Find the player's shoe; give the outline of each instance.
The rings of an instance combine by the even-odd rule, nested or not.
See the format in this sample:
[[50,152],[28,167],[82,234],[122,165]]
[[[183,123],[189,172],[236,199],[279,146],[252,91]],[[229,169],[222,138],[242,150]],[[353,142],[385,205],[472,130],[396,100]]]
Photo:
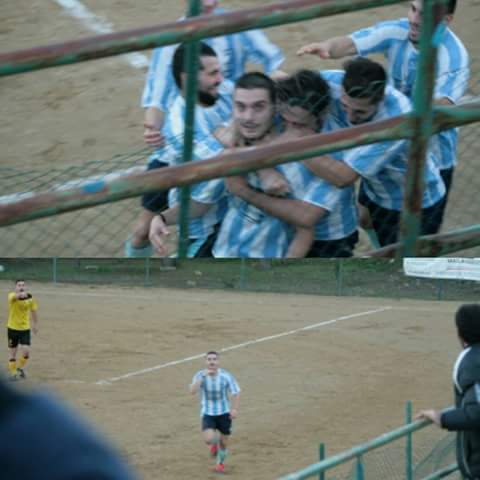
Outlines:
[[19,378],[24,379],[26,378],[26,375],[23,369],[19,368],[17,368],[17,373]]
[[215,467],[215,472],[217,473],[221,473],[221,474],[225,473],[225,468],[224,464],[220,463],[218,463]]
[[217,456],[218,448],[218,444],[216,443],[211,445],[210,444],[209,450],[210,448],[210,453],[212,457],[216,457]]

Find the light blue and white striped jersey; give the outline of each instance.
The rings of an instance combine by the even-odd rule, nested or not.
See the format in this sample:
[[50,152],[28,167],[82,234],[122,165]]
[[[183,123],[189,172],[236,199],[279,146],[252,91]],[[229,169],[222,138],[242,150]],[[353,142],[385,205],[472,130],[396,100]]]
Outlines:
[[[204,379],[200,387],[201,399],[201,416],[205,415],[216,416],[225,414],[230,412],[230,408],[229,395],[238,395],[240,392],[240,388],[234,376],[226,370],[219,368],[216,376],[205,375]],[[192,385],[200,379],[204,374],[205,370],[201,370],[194,375],[192,381]]]
[[[405,140],[395,140],[376,143],[338,152],[331,156],[346,163],[362,177],[366,193],[373,202],[386,209],[400,211],[403,206],[403,199],[410,141]],[[344,71],[334,70],[320,72],[329,84],[331,89],[332,100],[331,109],[324,122],[324,131],[331,131],[352,126],[348,121],[348,117],[341,104],[340,99],[343,93],[342,83],[344,75]],[[445,187],[433,151],[429,150],[426,156],[424,175],[425,183],[422,207],[427,208],[438,202],[445,195]],[[377,112],[371,121],[377,121],[408,113],[411,109],[411,103],[408,98],[392,86],[388,85],[385,90],[384,100],[380,104]]]
[[[226,196],[228,200],[228,208],[221,225],[213,251],[214,256],[218,258],[236,258],[240,257],[257,258],[280,258],[285,256],[296,229],[289,224],[264,212],[260,209],[227,192],[223,181],[219,180],[215,183],[211,183],[203,189],[200,183],[192,194],[192,198],[203,203],[213,203]],[[325,213],[316,227],[316,239],[331,240],[347,237],[358,227],[353,188],[339,189],[316,177],[301,163],[288,163],[276,167],[288,181],[293,198],[316,205],[324,209]],[[260,180],[255,173],[249,173],[247,177],[249,185],[254,188],[261,188]]]
[[[219,37],[210,38],[202,40],[211,46],[217,54],[225,78],[234,81],[244,73],[248,63],[260,64],[268,75],[280,67],[284,60],[284,56],[281,50],[269,40],[267,36],[260,30],[252,30]],[[174,52],[178,45],[172,45],[164,47],[156,48],[153,52],[142,97],[142,104],[143,108],[154,107],[166,112],[174,99],[179,93],[172,74],[171,67]],[[215,9],[214,14],[225,13],[224,9]]]
[[[219,88],[219,98],[212,107],[202,107],[197,104],[195,110],[194,137],[193,161],[204,160],[219,155],[225,147],[211,134],[218,128],[227,124],[231,117],[233,100],[233,83],[225,80]],[[166,140],[166,145],[153,154],[149,161],[157,160],[173,165],[178,164],[182,161],[186,103],[184,98],[180,94],[167,113],[162,130]],[[189,220],[189,239],[207,238],[213,232],[214,228],[223,218],[226,207],[226,201],[215,204],[204,216]],[[179,202],[180,189],[170,189],[169,194],[169,207]]]
[[[354,32],[350,36],[359,54],[366,55],[373,53],[383,53],[388,61],[387,69],[389,76],[395,87],[410,98],[413,94],[419,53],[408,37],[409,25],[407,18],[390,21],[381,22],[371,27]],[[446,97],[455,104],[463,96],[468,87],[469,73],[469,58],[468,53],[460,39],[448,28],[443,25],[444,30],[438,48],[436,71],[436,81],[434,91],[434,98]],[[458,129],[452,129],[438,133],[434,138],[438,144],[433,147],[439,149],[439,165],[441,169],[450,168],[456,164],[456,154]]]

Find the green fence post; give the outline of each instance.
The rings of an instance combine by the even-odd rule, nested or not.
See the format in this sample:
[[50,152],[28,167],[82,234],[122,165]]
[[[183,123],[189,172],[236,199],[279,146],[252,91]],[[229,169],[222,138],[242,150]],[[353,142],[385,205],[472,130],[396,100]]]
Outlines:
[[145,269],[144,282],[144,286],[149,286],[151,285],[150,276],[150,257],[146,257],[145,260]]
[[[326,451],[325,445],[324,443],[320,443],[319,448],[319,458],[320,462],[325,459]],[[325,480],[325,472],[323,471],[322,470],[319,474],[319,480]]]
[[240,271],[240,289],[243,290],[246,288],[246,262],[244,257],[241,258]]
[[443,297],[444,292],[444,288],[443,290],[444,284],[443,279],[438,279],[437,282],[437,300],[443,300],[444,296]]
[[[197,99],[197,76],[199,68],[199,41],[195,40],[187,43],[184,68],[187,73],[185,99],[186,103],[183,154],[182,162],[190,162],[193,157],[194,128],[195,110]],[[190,186],[181,187],[180,202],[179,237],[178,246],[178,258],[184,258],[187,256],[188,246],[188,242],[190,191]],[[200,0],[190,0],[189,4],[188,17],[198,16],[201,12],[201,7]]]
[[[406,480],[413,480],[413,433],[409,432],[406,436]],[[411,400],[406,402],[405,417],[405,421],[407,425],[412,423],[412,404]]]
[[52,267],[53,271],[53,283],[56,284],[57,282],[57,257],[53,257]]
[[342,296],[343,294],[343,259],[340,258],[335,260],[335,265],[336,289],[336,295],[338,296]]
[[358,480],[364,480],[364,469],[363,465],[362,456],[360,455],[357,456],[355,471],[355,479]]
[[418,248],[417,239],[420,234],[421,220],[421,209],[423,190],[423,176],[426,154],[431,136],[433,132],[433,112],[432,107],[435,79],[438,38],[445,26],[442,20],[446,6],[435,0],[423,0],[422,22],[419,45],[419,53],[413,97],[413,133],[406,175],[407,182],[405,186],[404,201],[401,218],[400,239],[402,245],[397,251],[397,256],[406,257],[413,257],[418,256]]

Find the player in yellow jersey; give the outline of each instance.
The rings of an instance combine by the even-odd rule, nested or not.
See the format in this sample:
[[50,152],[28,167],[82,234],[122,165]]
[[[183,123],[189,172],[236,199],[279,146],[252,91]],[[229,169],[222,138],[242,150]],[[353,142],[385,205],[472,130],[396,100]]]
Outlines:
[[[37,334],[38,328],[37,303],[30,293],[27,292],[25,282],[22,278],[15,281],[15,291],[8,294],[8,307],[9,313],[7,326],[8,336],[9,362],[10,380],[16,380],[19,378],[25,378],[25,373],[24,369],[30,354],[31,332]],[[19,345],[21,351],[21,355],[17,366],[16,356]],[[30,321],[32,319],[32,326]]]

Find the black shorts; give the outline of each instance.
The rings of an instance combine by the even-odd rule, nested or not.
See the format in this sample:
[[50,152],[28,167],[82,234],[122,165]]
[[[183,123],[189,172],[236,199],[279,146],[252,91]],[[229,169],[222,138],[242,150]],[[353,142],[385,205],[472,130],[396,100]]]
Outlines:
[[[358,198],[359,203],[368,209],[372,221],[373,227],[377,235],[379,242],[382,247],[398,241],[400,227],[401,215],[400,211],[385,209],[369,199],[361,183]],[[438,233],[441,226],[444,203],[444,198],[443,198],[430,207],[422,209],[421,216],[420,235],[429,235]]]
[[343,258],[352,257],[355,246],[359,238],[358,231],[356,230],[348,236],[341,239],[333,240],[315,240],[306,256],[308,258]]
[[[156,213],[165,209],[168,207],[168,190],[158,191],[159,192],[150,193],[142,195],[141,199],[141,203],[142,207],[149,211]],[[167,163],[156,160],[152,160],[148,165],[147,170],[148,171],[169,166]]]
[[31,335],[30,330],[16,330],[8,328],[7,330],[8,344],[8,348],[15,348],[19,345],[31,345]]
[[217,238],[220,224],[216,224],[213,232],[209,236],[204,239],[188,239],[188,249],[189,255],[193,258],[212,258],[213,256],[212,250]]
[[230,435],[231,431],[232,421],[229,413],[216,416],[204,415],[202,418],[202,431],[209,429],[217,430],[224,435]]

